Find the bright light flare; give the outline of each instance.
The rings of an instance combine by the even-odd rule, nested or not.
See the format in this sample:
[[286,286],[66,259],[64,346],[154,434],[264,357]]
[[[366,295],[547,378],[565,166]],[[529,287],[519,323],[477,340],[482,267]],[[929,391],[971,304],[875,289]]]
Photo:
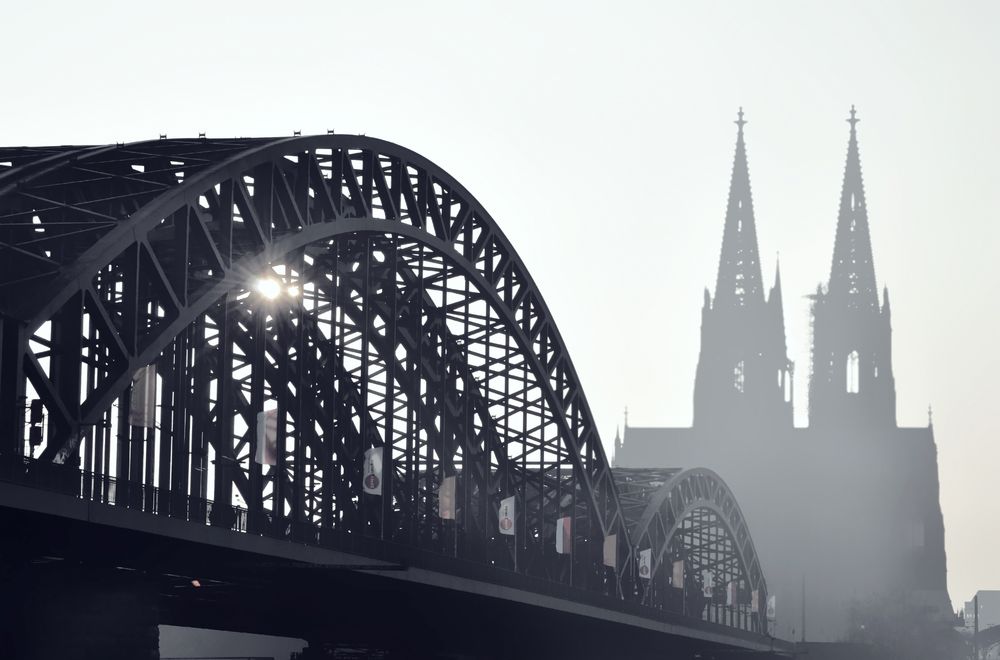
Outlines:
[[281,286],[279,282],[274,279],[266,278],[258,280],[255,285],[255,289],[265,298],[272,300],[278,297],[281,292]]

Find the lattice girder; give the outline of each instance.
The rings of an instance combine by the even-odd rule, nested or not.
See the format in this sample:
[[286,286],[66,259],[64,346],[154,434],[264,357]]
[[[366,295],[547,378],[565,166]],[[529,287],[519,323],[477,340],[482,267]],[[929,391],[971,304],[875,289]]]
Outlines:
[[[521,430],[529,435],[543,431],[561,438],[601,533],[624,533],[607,463],[574,370],[555,327],[525,268],[492,220],[463,188],[425,159],[389,143],[359,137],[329,136],[271,141],[163,141],[103,149],[85,149],[12,167],[3,177],[18,184],[0,188],[0,211],[5,249],[20,254],[15,277],[3,271],[0,286],[29,286],[34,295],[22,296],[3,310],[7,317],[24,319],[31,341],[23,359],[31,388],[45,403],[49,431],[39,453],[44,459],[64,460],[77,452],[81,431],[102,420],[137,368],[154,360],[171,341],[226,293],[279,257],[320,241],[364,231],[406,235],[447,253],[468,271],[522,348],[523,372],[531,374],[533,385],[507,394],[527,407],[530,397],[545,402],[546,423]],[[76,310],[81,310],[88,333],[81,341],[84,350],[67,349],[61,338]],[[76,398],[73,387],[55,388],[53,374],[89,369],[89,386]],[[64,234],[67,226],[78,227],[71,240]],[[251,472],[254,492],[262,480]],[[47,249],[59,243],[58,256]]]
[[[0,360],[4,377],[0,401],[0,454],[28,454],[42,461],[80,465],[88,472],[84,495],[111,502],[113,488],[135,490],[139,507],[210,524],[349,548],[373,541],[445,554],[669,610],[659,585],[671,557],[680,552],[693,570],[712,570],[764,589],[759,564],[736,501],[718,477],[706,471],[670,472],[658,488],[631,479],[616,485],[575,370],[540,292],[496,223],[465,189],[435,164],[397,145],[366,137],[333,135],[284,139],[164,140],[111,147],[0,149]],[[156,429],[130,426],[128,412],[132,375],[155,363],[159,381]],[[275,403],[279,448],[273,467],[255,462],[257,414]],[[362,494],[364,451],[382,446],[387,485],[381,499]],[[511,493],[519,498],[517,546],[497,533],[497,503]],[[456,476],[457,524],[440,520],[437,491],[444,476]],[[570,557],[554,553],[555,520],[562,515],[573,519]],[[264,275],[296,293],[266,303],[253,286]],[[636,549],[654,547],[653,580],[638,579]],[[604,569],[601,545],[609,533],[618,536],[616,567]],[[44,425],[25,419],[25,400],[41,402]]]
[[[704,468],[686,469],[616,469],[615,473],[633,541],[640,550],[651,549],[650,578],[640,582],[641,600],[658,607],[681,607],[686,613],[755,630],[767,630],[763,613],[767,597],[766,584],[747,524],[733,494],[717,474]],[[684,585],[673,585],[673,563],[684,561]],[[711,571],[714,586],[710,597],[703,597],[704,571]],[[736,585],[735,599],[726,591],[731,582]],[[756,612],[751,606],[755,591],[757,604]]]

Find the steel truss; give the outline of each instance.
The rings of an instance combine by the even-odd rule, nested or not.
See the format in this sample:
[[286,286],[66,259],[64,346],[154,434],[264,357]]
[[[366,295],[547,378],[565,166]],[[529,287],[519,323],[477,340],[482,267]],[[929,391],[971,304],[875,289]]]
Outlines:
[[[679,610],[687,614],[754,631],[766,631],[766,620],[763,615],[767,600],[767,587],[747,524],[734,495],[718,475],[707,469],[619,469],[615,470],[622,506],[629,524],[631,538],[637,548],[652,550],[650,579],[640,581],[640,597],[644,603],[657,608]],[[683,561],[683,584],[673,584],[673,564]],[[710,597],[704,595],[703,571],[711,571],[713,578]],[[735,594],[726,593],[730,584],[735,585]]]
[[[661,609],[678,609],[661,583],[670,557],[683,556],[693,575],[706,566],[755,590],[764,582],[736,501],[718,478],[707,471],[672,472],[664,494],[634,472],[614,479],[569,355],[537,287],[496,223],[465,189],[435,164],[399,146],[372,138],[330,135],[287,139],[158,141],[106,147],[0,149],[0,452],[9,457],[80,469],[80,495],[207,524],[351,549],[377,544],[440,554]],[[146,364],[157,368],[154,427],[129,425],[132,378]],[[255,462],[257,412],[276,407],[278,448],[275,466]],[[362,492],[363,456],[370,447],[382,447],[385,479],[381,497]],[[688,614],[751,630],[764,629],[741,603],[727,612],[685,606]],[[497,533],[497,502],[512,495],[519,499],[515,538]],[[441,520],[437,492],[444,477],[456,476],[456,520]],[[558,555],[553,544],[557,517],[573,519],[570,553]],[[653,580],[636,577],[637,549],[655,548]],[[617,538],[616,566],[604,566],[604,540]],[[277,283],[278,295],[269,299],[253,286],[261,277]]]

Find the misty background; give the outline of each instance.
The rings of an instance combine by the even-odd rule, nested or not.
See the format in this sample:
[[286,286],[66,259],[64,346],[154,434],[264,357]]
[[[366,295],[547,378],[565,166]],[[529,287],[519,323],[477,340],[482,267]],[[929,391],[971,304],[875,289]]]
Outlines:
[[738,105],[746,110],[746,138],[764,277],[769,287],[780,251],[790,358],[796,361],[796,422],[805,425],[809,349],[808,294],[828,278],[852,102],[856,108],[877,278],[891,288],[899,426],[925,426],[933,404],[952,599],[957,607],[977,589],[999,588],[1000,500],[995,496],[1000,457],[995,409],[1000,387],[998,276],[1000,148],[1000,3],[898,0],[879,2],[741,2],[474,3],[46,2],[7,4],[0,14],[0,143],[6,145],[85,144],[185,136],[262,136],[336,132],[363,133],[403,144],[443,166],[484,204],[516,247],[542,292],[568,345],[608,451],[627,404],[631,426],[690,425],[703,287],[714,286],[736,131],[733,122]]

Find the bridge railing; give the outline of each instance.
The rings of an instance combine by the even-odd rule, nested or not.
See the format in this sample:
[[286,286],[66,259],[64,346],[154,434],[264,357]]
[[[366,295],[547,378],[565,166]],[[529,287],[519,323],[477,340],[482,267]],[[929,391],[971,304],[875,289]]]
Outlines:
[[[207,499],[194,497],[186,493],[177,493],[154,486],[81,470],[73,466],[56,464],[25,457],[0,457],[0,481],[18,484],[113,506],[122,507],[158,515],[165,515],[191,522],[206,524],[218,524],[213,517],[213,502]],[[227,526],[234,531],[246,532],[252,527],[249,523],[250,514],[246,509],[233,506],[226,512],[230,522]]]

